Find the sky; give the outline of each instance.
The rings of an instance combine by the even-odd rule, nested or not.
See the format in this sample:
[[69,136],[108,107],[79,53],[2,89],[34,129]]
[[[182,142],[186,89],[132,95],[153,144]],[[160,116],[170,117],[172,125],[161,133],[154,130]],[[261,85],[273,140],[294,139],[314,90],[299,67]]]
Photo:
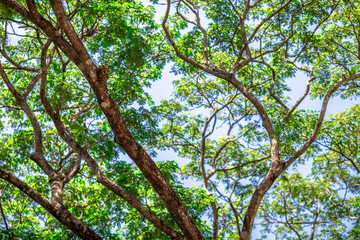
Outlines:
[[[162,78],[154,83],[149,91],[148,91],[152,96],[155,102],[155,103],[159,103],[161,99],[166,99],[170,97],[172,90],[172,85],[171,83],[174,79],[182,77],[180,75],[176,76],[171,72],[171,65],[167,64],[163,72]],[[304,93],[307,81],[307,77],[302,74],[297,74],[296,77],[287,81],[288,85],[292,90],[287,94],[291,99],[290,103],[295,103],[300,97]],[[354,100],[344,100],[338,97],[336,97],[331,99],[326,114],[327,118],[331,114],[344,111],[346,109],[353,106],[357,103],[360,103],[360,99]],[[320,110],[322,103],[321,99],[311,99],[308,97],[298,106],[302,109],[309,110]],[[156,14],[155,15],[155,20],[159,23],[161,23],[162,18],[165,14],[166,8],[166,0],[159,0],[159,4],[155,5]],[[149,5],[151,1],[147,0],[143,0],[143,5]],[[206,25],[206,21],[204,24]]]
[[[160,103],[161,99],[169,99],[173,90],[172,81],[183,76],[179,75],[174,75],[171,71],[171,65],[167,64],[163,71],[163,74],[161,79],[153,83],[151,88],[148,90],[156,104]],[[285,95],[291,98],[289,104],[291,105],[295,103],[304,93],[308,78],[302,74],[297,74],[294,78],[287,80],[287,84],[292,90]],[[333,97],[330,101],[326,113],[325,118],[329,118],[330,115],[338,112],[342,112],[356,104],[360,103],[359,99],[353,100],[345,100],[338,97]],[[308,95],[299,106],[299,109],[319,111],[322,105],[322,99],[311,99]],[[164,151],[159,153],[155,160],[159,161],[170,160],[176,160],[180,166],[187,163],[188,160],[180,158],[172,151]],[[310,172],[312,163],[310,161],[303,165],[289,170],[302,173],[304,175],[308,175]],[[155,7],[157,11],[156,18],[159,23],[162,15],[163,17],[165,10],[165,5]],[[191,187],[192,186],[201,187],[202,182],[197,182],[189,178],[185,183],[185,186]],[[252,238],[255,239],[260,236],[259,229],[254,229]],[[269,238],[270,240],[274,238]]]
[[[159,104],[162,99],[169,99],[173,90],[172,81],[183,76],[179,75],[176,75],[171,72],[171,64],[167,64],[163,70],[162,78],[154,82],[148,91],[154,100],[155,104]],[[291,90],[291,91],[286,94],[290,99],[288,107],[292,106],[304,93],[308,78],[302,74],[295,74],[297,75],[293,78],[286,81]],[[333,97],[330,101],[327,108],[325,118],[328,118],[332,114],[345,111],[348,108],[352,107],[356,104],[360,104],[360,99],[350,100],[345,100],[338,97]],[[312,99],[308,95],[299,106],[299,109],[319,111],[322,105],[322,99]],[[180,166],[187,163],[188,160],[180,158],[172,151],[164,151],[159,153],[155,160],[157,161],[176,160]],[[156,14],[155,15],[155,19],[159,24],[166,11],[166,0],[159,0],[159,4],[155,5]],[[299,169],[296,170],[301,172],[305,175],[309,173],[310,167],[305,165],[297,168]],[[150,4],[150,0],[143,0],[144,5]],[[187,184],[197,184],[191,181]],[[199,187],[200,183],[198,183]]]
[[[163,70],[163,74],[161,79],[154,82],[148,91],[153,98],[155,104],[159,104],[162,99],[169,99],[173,90],[172,83],[176,78],[181,78],[181,75],[176,75],[171,72],[171,64],[167,64]],[[306,82],[308,79],[304,75],[298,74],[296,77],[287,81],[291,91],[287,94],[291,99],[290,103],[295,103],[305,91]],[[359,99],[355,100],[344,100],[338,97],[336,97],[331,99],[326,113],[326,117],[334,113],[341,112],[348,108],[360,103]],[[155,160],[159,161],[176,160],[180,166],[188,162],[188,160],[180,158],[172,151],[164,151],[159,153]],[[322,99],[311,99],[308,96],[300,105],[300,109],[311,110],[321,110]],[[156,19],[159,22],[165,11],[166,7],[165,5],[157,5],[156,10],[157,10]],[[186,186],[195,186],[200,187],[201,184],[190,179],[184,182]],[[306,165],[297,169],[306,174],[309,169]],[[130,160],[125,156],[123,156],[123,160]],[[255,230],[254,232],[254,237],[258,236]],[[144,5],[149,1],[145,0]],[[164,0],[159,2],[165,2]]]

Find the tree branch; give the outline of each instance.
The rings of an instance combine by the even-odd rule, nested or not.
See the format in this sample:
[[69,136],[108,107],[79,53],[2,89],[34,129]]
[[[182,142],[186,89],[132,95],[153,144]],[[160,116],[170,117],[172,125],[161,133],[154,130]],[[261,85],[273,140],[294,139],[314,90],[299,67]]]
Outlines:
[[25,183],[9,172],[0,168],[0,178],[1,178],[10,183],[16,187],[27,195],[32,199],[39,204],[70,230],[82,239],[86,239],[101,240],[102,238],[94,232],[88,227],[83,223],[75,217],[66,209],[64,205],[58,202],[49,200],[44,197]]

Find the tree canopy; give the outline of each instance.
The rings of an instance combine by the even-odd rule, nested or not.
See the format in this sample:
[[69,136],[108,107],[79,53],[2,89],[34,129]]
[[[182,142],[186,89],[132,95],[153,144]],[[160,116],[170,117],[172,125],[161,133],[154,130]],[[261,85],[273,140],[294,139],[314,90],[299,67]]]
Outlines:
[[[1,214],[0,239],[185,239],[356,239],[360,239],[360,126],[360,104],[326,117],[328,105],[337,104],[334,97],[356,102],[360,92],[360,2],[353,0],[275,0],[154,0],[150,2],[130,0],[51,0],[47,1],[25,0],[0,0],[0,208]],[[148,91],[152,83],[165,75],[164,65],[169,65],[176,76],[171,97],[156,105]],[[299,100],[291,96],[290,81],[303,82],[306,87]],[[319,110],[304,110],[301,104],[307,99],[319,99],[322,104]],[[182,160],[154,159],[160,151],[174,151]],[[158,5],[166,8],[159,17]]]

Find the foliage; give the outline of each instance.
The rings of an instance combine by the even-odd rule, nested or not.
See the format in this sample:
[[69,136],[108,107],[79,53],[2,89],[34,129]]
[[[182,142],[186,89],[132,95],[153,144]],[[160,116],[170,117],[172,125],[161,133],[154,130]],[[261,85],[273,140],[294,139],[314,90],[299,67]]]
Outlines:
[[[1,83],[0,88],[0,205],[3,224],[0,228],[0,239],[215,239],[250,239],[252,229],[256,228],[255,238],[266,239],[274,235],[276,239],[360,239],[359,170],[360,104],[325,118],[326,109],[333,96],[355,101],[359,95],[360,25],[360,3],[350,0],[328,1],[321,0],[307,1],[298,0],[278,1],[182,0],[168,1],[162,24],[156,22],[160,2],[79,0],[24,1],[0,0]],[[173,82],[173,95],[156,106],[146,89],[165,74],[162,69],[168,63],[177,77]],[[291,99],[290,81],[300,81],[306,77],[306,89],[300,99]],[[186,162],[163,159],[155,163],[151,158],[156,156],[158,151],[173,151]],[[318,111],[303,110],[301,104],[305,98],[320,99],[323,107]],[[71,225],[89,230],[90,238]]]

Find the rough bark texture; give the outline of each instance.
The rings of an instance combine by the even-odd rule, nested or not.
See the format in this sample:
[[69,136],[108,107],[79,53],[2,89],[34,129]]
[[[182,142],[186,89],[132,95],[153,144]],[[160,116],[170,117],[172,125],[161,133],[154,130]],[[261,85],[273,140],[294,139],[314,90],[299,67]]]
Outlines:
[[191,239],[203,239],[202,235],[195,225],[182,204],[175,191],[146,152],[136,141],[127,128],[118,108],[116,107],[115,103],[110,96],[105,85],[100,87],[99,85],[93,89],[95,94],[102,109],[110,124],[115,136],[115,142],[120,145],[139,168],[147,179],[151,184],[162,199],[165,205],[183,233],[186,238]]
[[[94,172],[97,178],[97,181],[112,191],[127,202],[136,209],[146,218],[166,234],[174,239],[183,239],[184,237],[179,233],[168,226],[155,215],[141,204],[141,202],[134,196],[123,189],[118,185],[105,176],[101,170],[98,164],[90,155],[84,147],[82,147],[66,132],[64,124],[61,120],[60,116],[55,112],[48,100],[46,96],[47,67],[49,65],[46,61],[46,53],[49,46],[51,42],[49,40],[44,46],[42,50],[41,59],[41,70],[42,74],[41,78],[40,97],[43,105],[47,113],[51,118],[61,138],[80,156],[86,161],[88,165]],[[106,75],[106,67],[104,67],[99,70],[104,75]],[[54,192],[54,197],[62,193]],[[55,184],[56,189],[59,189],[58,185],[61,183]]]
[[[18,188],[43,207],[51,214],[70,230],[83,239],[102,239],[98,235],[68,211],[64,205],[62,199],[62,193],[65,183],[71,179],[74,175],[65,177],[65,176],[56,172],[48,163],[43,154],[42,134],[38,120],[26,101],[26,89],[22,95],[15,89],[0,63],[0,75],[8,88],[16,100],[21,109],[25,112],[31,123],[34,130],[34,153],[30,155],[30,158],[46,173],[50,180],[51,196],[51,200],[47,199],[17,178],[11,173],[0,168],[0,178],[1,178],[9,182]],[[46,50],[50,43],[50,42],[45,45]]]
[[31,198],[39,204],[55,217],[56,219],[79,237],[85,240],[101,240],[102,238],[93,231],[79,220],[72,215],[65,207],[64,205],[54,200],[49,200],[44,197],[36,191],[23,182],[11,173],[0,168],[0,178],[4,179],[12,184]]
[[80,39],[76,33],[67,16],[61,1],[59,0],[50,0],[55,15],[59,22],[61,28],[69,40],[69,43],[50,22],[40,15],[33,0],[26,0],[28,10],[15,0],[0,0],[2,2],[17,12],[40,28],[51,40],[56,46],[60,48],[67,57],[77,65],[89,83],[96,96],[97,100],[110,124],[115,137],[115,142],[120,145],[139,168],[159,195],[170,213],[187,239],[204,239],[202,235],[190,217],[180,200],[175,191],[146,152],[136,141],[126,126],[124,121],[118,108],[108,92],[106,82],[108,78],[106,72],[106,66],[101,67],[97,67],[86,50]]
[[[309,139],[290,159],[285,162],[282,160],[277,149],[279,140],[274,130],[273,126],[263,105],[257,96],[252,93],[249,88],[239,81],[235,76],[236,72],[251,62],[255,62],[264,55],[270,52],[264,52],[256,56],[252,56],[249,44],[255,36],[257,32],[264,23],[272,18],[292,2],[292,0],[286,2],[266,18],[261,21],[248,37],[245,27],[245,22],[244,20],[249,12],[249,5],[247,4],[240,19],[240,28],[244,41],[244,45],[238,55],[235,63],[229,72],[209,62],[207,58],[207,54],[204,53],[205,64],[200,63],[183,55],[172,38],[169,30],[166,25],[170,10],[171,1],[167,0],[167,8],[165,16],[162,23],[167,39],[173,48],[177,56],[186,62],[212,75],[223,79],[230,83],[244,95],[256,108],[261,118],[263,126],[267,132],[270,140],[271,164],[270,169],[263,180],[256,189],[253,194],[245,214],[242,230],[240,236],[240,240],[248,240],[250,239],[255,217],[262,199],[266,193],[280,175],[297,159],[310,147],[317,137],[321,128],[327,107],[328,102],[333,93],[343,84],[348,81],[359,78],[360,74],[355,74],[346,78],[343,76],[341,80],[332,88],[327,93],[323,101],[323,105],[316,125],[312,134]],[[301,98],[297,104],[290,110],[285,107],[288,113],[285,117],[284,122],[287,119],[302,100]],[[291,37],[287,37],[279,46],[283,46]],[[206,33],[202,36],[206,40]],[[311,82],[314,78],[313,76],[309,81]],[[300,11],[304,5],[299,8]],[[282,106],[284,107],[283,103],[280,101]]]
[[[107,86],[108,75],[106,66],[96,66],[77,33],[75,31],[65,11],[61,0],[49,0],[58,22],[60,30],[55,27],[39,13],[34,0],[26,0],[27,8],[15,0],[0,0],[0,2],[8,6],[41,29],[50,39],[44,46],[42,57],[42,71],[41,100],[47,112],[53,120],[59,134],[74,150],[79,156],[83,158],[96,174],[98,182],[102,184],[127,201],[156,226],[169,236],[175,239],[186,239],[195,240],[204,238],[192,220],[172,187],[143,148],[138,143],[128,129],[116,104],[109,94]],[[76,143],[66,132],[59,114],[55,113],[46,98],[45,92],[46,86],[46,51],[52,41],[68,58],[76,64],[90,85],[104,114],[110,125],[115,137],[115,141],[129,156],[133,160],[162,199],[166,207],[182,231],[183,235],[170,228],[146,208],[133,196],[105,176],[94,159],[88,154],[87,150]],[[171,1],[167,0],[167,10],[162,24],[167,38],[178,57],[199,69],[229,82],[245,96],[255,107],[261,118],[263,126],[267,132],[270,141],[271,163],[270,169],[263,180],[254,191],[244,218],[240,239],[245,240],[250,239],[255,217],[262,199],[266,193],[280,175],[299,157],[308,149],[318,136],[323,122],[328,102],[335,91],[343,84],[348,81],[359,78],[360,74],[355,74],[348,77],[343,76],[326,94],[318,120],[312,134],[304,144],[290,159],[285,162],[281,160],[278,150],[279,143],[271,121],[260,99],[246,86],[235,77],[236,73],[244,66],[261,58],[266,52],[253,57],[249,45],[263,24],[281,11],[293,1],[291,0],[286,2],[261,22],[248,37],[246,32],[245,19],[250,10],[248,3],[240,19],[240,30],[243,37],[244,45],[238,55],[235,63],[229,72],[212,64],[209,60],[205,30],[199,26],[203,34],[204,54],[205,64],[201,63],[187,57],[181,53],[166,26],[170,10]],[[62,204],[62,190],[67,181],[72,178],[77,168],[75,164],[69,171],[69,176],[58,175],[55,170],[51,168],[42,154],[42,141],[41,130],[34,114],[26,103],[26,97],[37,81],[35,77],[23,94],[19,94],[11,84],[4,71],[0,68],[3,79],[9,89],[14,96],[22,110],[26,113],[32,124],[35,136],[34,153],[31,157],[49,177],[51,186],[52,199],[48,200],[32,189],[9,172],[0,169],[0,177],[16,186],[37,202],[53,215],[63,224],[83,239],[101,239],[98,235],[73,216]],[[303,97],[290,110],[278,99],[274,97],[288,112],[284,120],[285,122],[303,99]],[[217,208],[215,202],[212,206],[214,213],[214,223],[218,221]],[[217,237],[217,224],[213,226],[215,240]],[[283,46],[290,38],[286,38],[279,46]],[[207,178],[204,170],[202,175]],[[308,88],[304,96],[308,94]]]

